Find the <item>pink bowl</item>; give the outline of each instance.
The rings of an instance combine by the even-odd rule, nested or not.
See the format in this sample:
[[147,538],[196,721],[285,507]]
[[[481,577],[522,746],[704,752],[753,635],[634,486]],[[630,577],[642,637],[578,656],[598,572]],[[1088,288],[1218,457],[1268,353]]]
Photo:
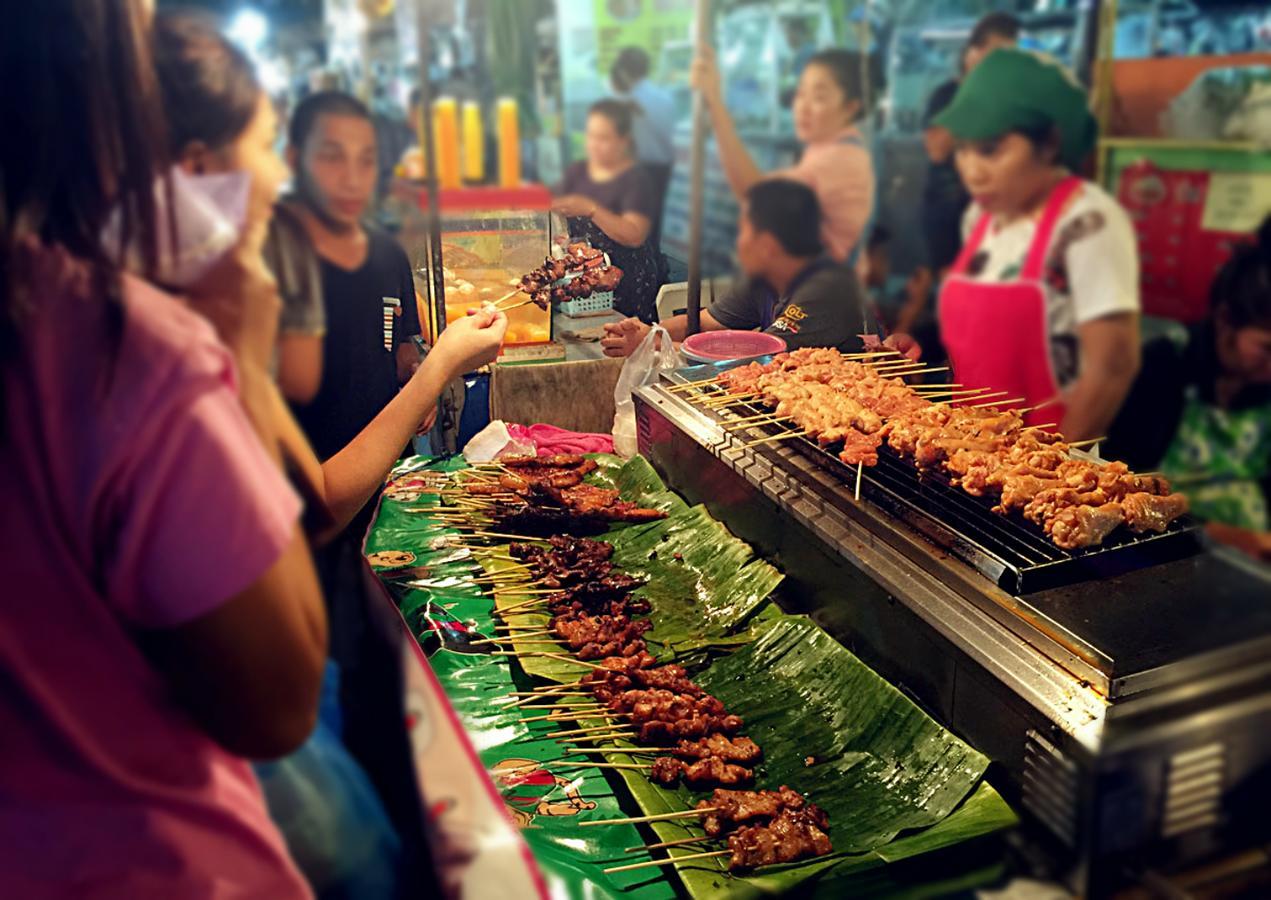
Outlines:
[[761,332],[733,330],[701,332],[689,337],[682,344],[682,351],[692,360],[703,363],[736,360],[778,353],[786,350],[787,344],[782,338]]

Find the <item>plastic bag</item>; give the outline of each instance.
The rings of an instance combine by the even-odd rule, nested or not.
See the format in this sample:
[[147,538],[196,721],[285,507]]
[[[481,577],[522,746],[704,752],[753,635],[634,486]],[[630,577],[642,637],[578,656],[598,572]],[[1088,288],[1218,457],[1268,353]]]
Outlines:
[[615,452],[626,459],[634,456],[637,451],[635,412],[632,394],[636,388],[656,383],[661,373],[683,367],[684,363],[679,351],[675,347],[668,332],[659,325],[654,325],[641,343],[624,364],[615,387],[615,412],[613,435]]

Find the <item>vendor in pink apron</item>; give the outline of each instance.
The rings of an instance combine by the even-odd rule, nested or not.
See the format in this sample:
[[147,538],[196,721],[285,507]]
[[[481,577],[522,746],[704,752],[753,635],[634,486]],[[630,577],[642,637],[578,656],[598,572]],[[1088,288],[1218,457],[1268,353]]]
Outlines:
[[[973,202],[963,222],[964,246],[939,294],[939,325],[957,383],[994,392],[1014,408],[1035,408],[1025,416],[1030,424],[1058,428],[1070,442],[1104,435],[1130,387],[1139,365],[1139,270],[1135,236],[1129,217],[1113,198],[1096,185],[1072,174],[1092,149],[1097,129],[1083,90],[1055,61],[1031,51],[997,48],[965,79],[951,105],[934,121],[957,139],[956,165]],[[891,345],[910,349],[904,336],[892,336]]]

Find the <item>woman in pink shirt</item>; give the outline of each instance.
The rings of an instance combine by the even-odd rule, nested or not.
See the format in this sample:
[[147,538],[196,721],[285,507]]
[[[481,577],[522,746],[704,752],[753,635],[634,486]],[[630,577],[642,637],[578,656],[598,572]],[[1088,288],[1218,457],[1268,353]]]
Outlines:
[[155,181],[164,168],[165,131],[150,53],[150,14],[144,0],[45,0],[8,9],[0,36],[0,116],[22,132],[0,143],[0,504],[0,880],[2,897],[136,897],[296,898],[310,896],[267,812],[246,758],[273,759],[298,747],[313,729],[327,645],[327,621],[306,543],[297,526],[300,502],[281,474],[280,400],[266,372],[275,344],[279,301],[259,254],[267,221],[252,219],[240,244],[179,301],[124,271],[100,236],[114,213],[151,273],[168,223],[157,212]]
[[[802,181],[815,190],[823,215],[823,239],[833,259],[855,265],[863,255],[862,248],[875,203],[875,177],[871,156],[856,124],[871,106],[863,88],[862,68],[870,63],[857,53],[833,48],[812,55],[801,74],[792,106],[796,135],[804,145],[803,154],[794,168],[771,174]],[[721,81],[713,50],[703,46],[693,64],[692,83],[701,92],[709,110],[719,158],[732,190],[740,200],[755,182],[765,177],[749,154],[724,103]]]

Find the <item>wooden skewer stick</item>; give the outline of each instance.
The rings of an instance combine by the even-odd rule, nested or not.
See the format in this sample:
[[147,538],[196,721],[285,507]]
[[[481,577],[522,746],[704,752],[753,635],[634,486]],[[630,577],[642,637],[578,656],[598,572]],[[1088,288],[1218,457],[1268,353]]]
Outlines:
[[542,656],[594,669],[603,669],[607,667],[601,665],[558,654],[546,653]]
[[855,484],[855,499],[859,503],[863,470],[863,462],[858,462]]
[[1071,448],[1080,448],[1094,445],[1102,441],[1106,440],[1106,436],[1103,436],[1076,442],[1072,442],[1067,445]]
[[628,853],[647,850],[660,849],[671,847],[708,842],[719,839],[706,836],[700,837],[693,837],[647,845],[641,845],[624,849],[624,852]]
[[542,631],[530,632],[523,635],[519,634],[498,636],[491,638],[470,642],[471,645],[505,642],[514,639],[518,639],[522,637],[533,637],[552,634],[551,630],[540,630]]
[[[592,735],[581,736],[569,739],[576,742],[579,741],[584,741],[625,740],[634,740],[634,734],[623,731],[616,731],[608,734]],[[621,748],[615,748],[612,752],[622,752]]]
[[[618,718],[614,715],[595,712],[588,712],[584,709],[576,709],[576,711],[564,711],[521,719],[522,722],[546,721],[571,721],[581,719],[603,719],[612,720]],[[542,707],[523,707],[529,709],[537,709]],[[552,705],[548,708],[557,708]]]
[[590,768],[647,771],[653,769],[652,765],[647,764],[625,763],[598,763],[587,760],[581,760],[579,761],[564,761],[553,764],[557,766],[561,766],[578,768],[585,767]]
[[502,647],[515,647],[527,645],[549,646],[560,647],[561,643],[557,640],[537,639],[521,640],[518,638],[505,637],[501,638],[493,638],[479,641],[471,642],[471,645],[493,644]]
[[519,286],[491,303],[496,309],[503,303],[515,297],[521,292],[521,288]]
[[[732,855],[731,849],[690,854],[659,860],[653,860],[603,869],[603,874],[608,874],[650,867],[659,867],[669,865],[688,860],[701,859]],[[584,822],[583,825],[590,824]]]
[[537,699],[541,699],[547,696],[559,694],[567,694],[585,696],[589,696],[589,692],[570,690],[555,690],[545,691],[538,690],[534,691],[529,691],[509,692],[505,697],[528,697]]
[[667,388],[668,391],[675,392],[685,391],[703,385],[714,383],[718,382],[718,376],[712,376],[711,378],[688,382],[685,382],[673,385]]
[[770,415],[766,417],[751,421],[725,423],[722,427],[726,430],[745,430],[762,426],[768,424],[775,424],[788,422],[793,424],[794,420],[791,416],[782,416]]
[[563,700],[556,700],[555,702],[538,704],[528,702],[524,705],[510,704],[507,708],[516,708],[522,710],[566,710],[582,712],[588,710],[595,710],[599,711],[606,708],[593,702],[573,703],[568,703]]
[[743,445],[745,447],[751,447],[772,442],[806,435],[809,432],[805,431],[792,431],[749,442]]
[[471,533],[474,536],[503,539],[507,539],[518,542],[539,543],[547,543],[544,539],[537,538],[520,535],[497,533],[491,532],[480,531]]
[[846,360],[851,360],[866,359],[887,356],[896,356],[901,355],[899,351],[890,348],[884,350],[845,354],[841,354],[842,358]]
[[562,751],[566,754],[597,754],[607,756],[617,754],[640,755],[657,755],[660,751],[649,748],[620,748],[616,749],[600,748],[567,748]]
[[604,724],[606,725],[592,726],[549,733],[546,737],[553,738],[558,738],[579,736],[605,732],[607,730],[615,730],[613,724]]
[[977,404],[973,404],[968,408],[975,408],[998,407],[1010,404],[1025,402],[1025,398],[1018,397],[1001,400],[994,400]]
[[721,811],[721,808],[713,807],[708,807],[703,809],[695,809],[676,812],[650,815],[603,820],[584,821],[577,824],[583,827],[590,827],[607,825],[635,824],[648,822],[669,820],[702,816]]
[[1019,410],[1018,411],[1019,413],[1024,414],[1051,406],[1060,402],[1062,398],[1057,395],[1045,401],[1034,406]]

